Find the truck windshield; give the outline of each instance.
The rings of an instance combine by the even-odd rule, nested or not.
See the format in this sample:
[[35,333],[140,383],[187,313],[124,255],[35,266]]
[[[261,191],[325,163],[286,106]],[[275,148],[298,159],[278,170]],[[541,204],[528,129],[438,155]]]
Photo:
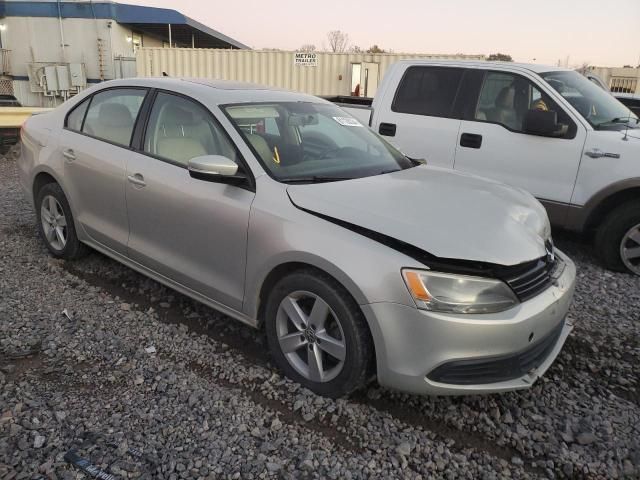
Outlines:
[[638,117],[610,94],[577,72],[571,71],[554,71],[541,74],[542,78],[568,101],[595,129],[606,130],[621,130],[629,128],[640,128]]
[[308,102],[272,102],[261,103],[226,105],[223,109],[267,171],[276,179],[285,183],[311,183],[344,180],[382,174],[409,168],[416,165],[367,127],[334,105]]

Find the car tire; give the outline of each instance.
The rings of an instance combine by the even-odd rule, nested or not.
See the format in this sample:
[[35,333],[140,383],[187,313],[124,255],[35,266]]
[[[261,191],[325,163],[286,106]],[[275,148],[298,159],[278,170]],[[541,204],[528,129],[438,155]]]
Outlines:
[[65,195],[61,187],[56,183],[45,184],[36,194],[36,213],[39,231],[50,253],[57,258],[72,260],[84,256],[88,251],[88,247],[79,241],[76,230],[72,213]]
[[629,248],[640,248],[640,244],[631,238],[640,235],[640,202],[636,200],[623,204],[612,210],[599,227],[596,234],[595,243],[597,251],[604,265],[611,270],[632,273],[640,276],[640,258],[628,258],[624,252],[629,252]]
[[373,342],[363,314],[351,295],[336,281],[324,273],[310,269],[290,273],[275,284],[268,296],[265,311],[265,326],[267,339],[272,356],[276,364],[286,375],[319,395],[335,398],[346,395],[364,386],[370,377],[373,365]]

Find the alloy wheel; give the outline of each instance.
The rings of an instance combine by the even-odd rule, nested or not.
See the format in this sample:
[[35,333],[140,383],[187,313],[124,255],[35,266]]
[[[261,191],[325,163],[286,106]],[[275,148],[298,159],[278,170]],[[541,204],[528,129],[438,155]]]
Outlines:
[[65,215],[61,205],[53,195],[48,195],[43,198],[41,206],[41,221],[45,237],[48,243],[56,250],[63,250],[67,242],[67,224]]
[[343,368],[346,355],[346,342],[343,329],[339,319],[327,303],[319,296],[310,292],[302,291],[296,291],[286,296],[279,305],[276,318],[276,331],[279,344],[282,352],[289,363],[300,375],[309,380],[320,383],[328,382],[337,377]]
[[640,275],[640,223],[631,228],[623,237],[620,247],[620,253],[622,260],[628,269],[637,275]]

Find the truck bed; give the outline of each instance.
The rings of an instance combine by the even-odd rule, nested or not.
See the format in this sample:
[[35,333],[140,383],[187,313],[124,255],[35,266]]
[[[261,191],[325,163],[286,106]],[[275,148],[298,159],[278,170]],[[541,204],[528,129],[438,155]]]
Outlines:
[[324,96],[322,98],[335,104],[353,116],[365,125],[370,125],[371,109],[373,98],[367,97],[345,96]]

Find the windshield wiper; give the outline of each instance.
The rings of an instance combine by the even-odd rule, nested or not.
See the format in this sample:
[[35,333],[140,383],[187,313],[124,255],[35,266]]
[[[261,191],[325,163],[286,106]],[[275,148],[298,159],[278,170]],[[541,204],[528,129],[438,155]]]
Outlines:
[[287,177],[279,178],[278,180],[283,183],[320,183],[338,181],[351,180],[355,178],[353,177],[324,176],[319,176],[315,176],[297,177]]
[[640,119],[633,117],[630,116],[626,117],[617,117],[609,121],[602,122],[597,124],[596,128],[607,125],[620,124],[625,124],[634,121],[636,125],[640,123]]

